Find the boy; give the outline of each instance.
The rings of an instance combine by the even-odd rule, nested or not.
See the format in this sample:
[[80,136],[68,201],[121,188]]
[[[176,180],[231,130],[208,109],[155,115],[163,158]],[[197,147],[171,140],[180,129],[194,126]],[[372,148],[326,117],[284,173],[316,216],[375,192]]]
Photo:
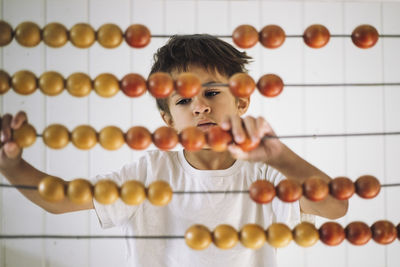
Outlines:
[[[260,145],[252,152],[242,152],[238,146],[231,144],[226,152],[214,152],[206,147],[200,151],[155,151],[149,152],[137,161],[126,165],[118,172],[95,176],[93,183],[101,179],[112,179],[120,185],[130,179],[140,180],[147,186],[155,180],[164,180],[169,183],[174,191],[201,191],[214,190],[218,191],[247,190],[252,183],[258,179],[266,179],[276,184],[284,178],[294,179],[301,183],[310,176],[318,176],[329,182],[328,176],[299,157],[277,139],[261,139],[265,136],[275,136],[273,130],[263,118],[241,117],[246,112],[251,99],[234,97],[227,86],[205,85],[198,95],[192,98],[184,98],[175,93],[166,99],[158,99],[157,103],[161,116],[168,126],[173,127],[178,133],[189,126],[195,126],[205,132],[216,125],[220,125],[224,130],[231,131],[235,142],[239,144],[244,141],[246,134],[255,141],[261,140]],[[126,235],[183,235],[187,228],[195,224],[205,225],[211,230],[221,224],[228,224],[238,229],[249,223],[256,223],[265,228],[274,222],[282,222],[292,226],[300,220],[300,211],[333,219],[343,216],[346,212],[348,203],[329,197],[323,201],[315,203],[303,198],[298,202],[288,204],[275,199],[270,205],[257,205],[245,194],[193,194],[175,195],[170,203],[163,207],[153,206],[147,202],[137,206],[127,206],[119,200],[114,204],[103,206],[96,202],[79,206],[65,200],[60,203],[48,203],[42,200],[36,191],[20,190],[28,199],[52,213],[61,213],[85,209],[95,209],[102,227],[120,226]],[[227,83],[230,76],[237,72],[245,72],[245,66],[250,58],[223,41],[208,35],[173,36],[166,45],[157,51],[151,73],[162,71],[170,73],[175,80],[180,72],[192,72],[201,79],[202,84],[219,83]],[[195,251],[186,246],[184,241],[179,239],[139,240],[127,239],[128,266],[276,266],[275,250],[267,244],[257,250],[247,249],[239,245],[230,250],[221,250],[212,245],[204,251]],[[7,114],[2,117],[0,170],[12,184],[37,185],[46,174],[37,170],[21,159],[21,151],[11,139],[11,128],[18,129],[26,120],[26,114],[19,113],[13,118]]]

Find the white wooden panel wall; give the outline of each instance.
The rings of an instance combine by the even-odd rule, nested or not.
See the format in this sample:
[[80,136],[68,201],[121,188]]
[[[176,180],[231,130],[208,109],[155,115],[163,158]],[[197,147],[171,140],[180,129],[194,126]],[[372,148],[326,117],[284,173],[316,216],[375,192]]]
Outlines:
[[[60,22],[68,28],[79,22],[87,22],[97,29],[104,23],[115,23],[124,30],[132,23],[146,24],[154,34],[180,34],[189,33],[230,34],[239,24],[250,24],[259,29],[268,24],[279,24],[287,34],[301,34],[307,26],[316,23],[326,25],[332,34],[350,34],[355,27],[364,23],[374,25],[381,34],[400,34],[400,3],[329,1],[320,2],[302,1],[273,1],[149,0],[120,0],[111,2],[106,0],[0,0],[0,17],[15,27],[21,22],[31,20],[42,26],[51,22]],[[268,100],[255,91],[248,114],[266,117],[278,134],[306,134],[381,131],[400,131],[400,86],[394,87],[366,87],[308,88],[287,87],[279,97]],[[288,38],[280,49],[270,50],[258,45],[246,51],[256,60],[249,66],[250,74],[257,80],[262,74],[275,73],[288,83],[400,82],[400,39],[380,39],[375,48],[364,50],[356,48],[349,39],[332,38],[326,47],[318,50],[308,48],[299,38]],[[104,99],[93,93],[89,97],[77,99],[65,92],[55,97],[45,97],[39,91],[29,96],[20,96],[11,91],[0,98],[1,114],[14,113],[22,109],[28,113],[30,121],[40,133],[48,124],[61,123],[71,129],[82,124],[90,124],[97,130],[109,125],[115,125],[125,131],[134,125],[143,125],[152,131],[163,124],[157,112],[153,98],[147,94],[137,99],[129,99],[120,92],[114,98]],[[94,79],[99,73],[109,72],[121,79],[126,73],[135,72],[147,77],[152,61],[152,55],[167,39],[153,38],[145,49],[132,49],[124,43],[116,49],[104,49],[97,42],[89,49],[78,49],[67,43],[63,48],[55,49],[40,45],[34,48],[23,48],[14,41],[0,50],[0,67],[11,74],[19,70],[28,69],[38,75],[48,70],[58,71],[66,77],[72,73],[80,71],[87,73]],[[333,177],[344,175],[354,179],[363,174],[377,175],[382,183],[400,183],[400,137],[340,138],[304,140],[284,140],[292,149]],[[125,258],[123,241],[97,240],[92,241],[38,240],[0,240],[0,266],[121,266]],[[81,212],[57,216],[45,213],[22,197],[15,189],[0,189],[0,233],[8,234],[119,234],[119,229],[101,230],[94,212]],[[115,152],[106,151],[98,145],[89,152],[80,151],[70,144],[63,150],[57,151],[46,148],[40,139],[34,146],[24,151],[24,157],[39,169],[69,179],[80,177],[87,178],[97,174],[119,169],[123,164],[139,157],[143,152],[132,151],[126,146]],[[285,249],[279,250],[278,257],[281,266],[359,266],[400,266],[399,241],[387,246],[379,246],[372,241],[365,246],[355,247],[345,242],[334,249],[320,243],[304,250],[293,243]],[[400,196],[398,188],[382,189],[378,198],[366,201],[356,197],[352,198],[348,215],[338,221],[344,225],[355,220],[362,220],[370,224],[379,219],[388,219],[397,224],[400,220],[399,204]],[[317,228],[326,220],[317,218]],[[0,182],[7,183],[2,176]]]

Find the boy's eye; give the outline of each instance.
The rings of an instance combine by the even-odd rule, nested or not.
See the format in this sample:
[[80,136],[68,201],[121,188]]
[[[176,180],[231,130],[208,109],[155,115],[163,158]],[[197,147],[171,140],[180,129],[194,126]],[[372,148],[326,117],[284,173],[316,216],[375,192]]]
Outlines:
[[210,97],[218,95],[220,92],[218,91],[209,91],[205,93],[205,95],[206,97]]
[[182,105],[190,103],[191,99],[189,98],[182,98],[184,99],[180,99],[176,104],[177,105]]

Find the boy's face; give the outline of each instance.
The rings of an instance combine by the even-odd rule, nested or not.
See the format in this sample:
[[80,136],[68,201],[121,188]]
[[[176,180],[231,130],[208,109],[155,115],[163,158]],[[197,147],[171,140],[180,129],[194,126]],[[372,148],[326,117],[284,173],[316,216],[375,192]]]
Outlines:
[[[179,132],[190,126],[195,126],[205,132],[215,125],[220,125],[223,120],[230,116],[235,115],[240,116],[246,112],[249,104],[249,98],[236,98],[232,95],[228,86],[205,86],[200,90],[199,94],[192,98],[184,98],[175,91],[167,100],[171,115],[165,113],[161,113],[164,120],[168,125],[174,128]],[[211,82],[216,83],[228,83],[228,77],[224,76],[217,72],[210,72],[201,67],[194,66],[190,66],[187,71],[193,73],[199,77],[202,84]],[[180,72],[174,70],[171,74],[174,80],[177,78]]]

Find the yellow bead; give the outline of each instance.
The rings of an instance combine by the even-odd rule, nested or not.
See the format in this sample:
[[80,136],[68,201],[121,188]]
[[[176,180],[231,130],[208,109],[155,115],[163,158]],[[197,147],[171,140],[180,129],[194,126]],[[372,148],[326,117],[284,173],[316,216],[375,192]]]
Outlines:
[[32,22],[24,22],[20,24],[16,27],[15,34],[15,38],[20,45],[27,47],[33,47],[39,44],[41,40],[41,31],[38,25]]
[[5,94],[10,88],[10,79],[11,79],[8,73],[4,71],[0,70],[0,95]]
[[117,78],[113,75],[111,74],[105,73],[103,74],[99,74],[94,81],[94,89],[97,94],[103,97],[111,97],[118,93],[119,89],[119,82]]
[[123,34],[121,30],[117,25],[113,24],[104,24],[98,29],[97,34],[97,39],[100,44],[101,45],[106,48],[113,48],[118,47],[121,43],[123,39]]
[[46,95],[51,96],[55,96],[60,94],[64,89],[64,79],[62,75],[58,73],[53,71],[49,71],[42,74],[39,79],[39,87],[42,92]]
[[124,136],[123,132],[117,127],[113,126],[109,126],[102,129],[99,134],[99,142],[102,147],[108,150],[116,150],[120,148],[125,143]]
[[68,40],[68,32],[65,26],[59,23],[50,23],[45,26],[43,30],[43,40],[45,44],[51,47],[56,48],[64,46],[65,44]]
[[0,47],[8,45],[12,40],[13,36],[12,28],[8,23],[4,21],[0,21]]
[[89,76],[84,73],[73,73],[67,78],[66,87],[69,93],[74,96],[79,97],[83,97],[89,95],[92,89],[92,82]]
[[258,249],[262,247],[266,241],[266,236],[264,230],[259,225],[253,224],[247,224],[241,229],[239,235],[240,241],[242,245],[248,248],[254,249]]
[[29,71],[18,71],[13,75],[12,80],[12,86],[14,91],[19,94],[24,95],[29,95],[33,93],[37,88],[37,80],[35,74]]
[[138,205],[142,203],[145,200],[146,196],[145,188],[143,184],[138,181],[133,180],[129,180],[122,185],[121,190],[121,198],[126,204],[131,205]]
[[193,249],[197,250],[201,250],[205,249],[210,245],[212,241],[212,237],[210,231],[205,226],[201,225],[194,225],[187,229],[187,230],[185,234],[185,241],[188,246]]
[[65,195],[65,183],[62,179],[55,177],[51,176],[47,176],[41,180],[38,186],[38,191],[40,195],[45,201],[50,202],[58,202],[64,199]]
[[228,225],[218,225],[214,230],[212,234],[213,238],[213,241],[216,246],[221,249],[230,249],[234,247],[238,243],[239,237],[238,233],[232,226]]
[[87,48],[91,46],[94,43],[95,39],[95,32],[93,28],[88,24],[84,23],[80,23],[73,26],[70,31],[70,40],[73,45],[79,48]]
[[173,193],[171,188],[167,182],[160,180],[159,180],[150,184],[147,191],[147,196],[149,201],[154,205],[159,206],[163,206],[167,204],[171,201]]
[[118,198],[119,196],[119,192],[118,187],[113,181],[109,180],[99,180],[101,181],[97,182],[94,188],[94,196],[95,200],[101,204],[106,205],[114,203]]
[[303,222],[299,224],[293,229],[293,238],[295,242],[299,245],[303,247],[309,247],[315,244],[319,239],[319,235],[318,231],[313,224],[307,222]]
[[52,124],[54,125],[50,125],[44,130],[43,135],[43,140],[46,145],[47,146],[54,149],[59,149],[63,148],[68,144],[70,140],[70,136],[68,130],[65,126],[58,124]]
[[90,126],[86,125],[82,125],[77,127],[72,131],[71,139],[72,143],[78,148],[80,149],[87,150],[92,148],[96,145],[97,141],[97,134],[95,130]]
[[267,230],[266,234],[267,238],[267,241],[272,247],[279,248],[287,246],[292,240],[293,238],[292,233],[289,227],[284,224],[280,223],[274,223],[270,225],[270,226]]
[[93,190],[92,186],[90,182],[84,179],[76,179],[68,183],[67,192],[68,197],[71,202],[78,204],[84,204],[88,203],[92,200],[93,196]]
[[13,139],[17,144],[19,147],[24,148],[28,147],[34,144],[35,143],[37,134],[35,128],[31,125],[27,123],[25,123],[18,129],[13,131]]

